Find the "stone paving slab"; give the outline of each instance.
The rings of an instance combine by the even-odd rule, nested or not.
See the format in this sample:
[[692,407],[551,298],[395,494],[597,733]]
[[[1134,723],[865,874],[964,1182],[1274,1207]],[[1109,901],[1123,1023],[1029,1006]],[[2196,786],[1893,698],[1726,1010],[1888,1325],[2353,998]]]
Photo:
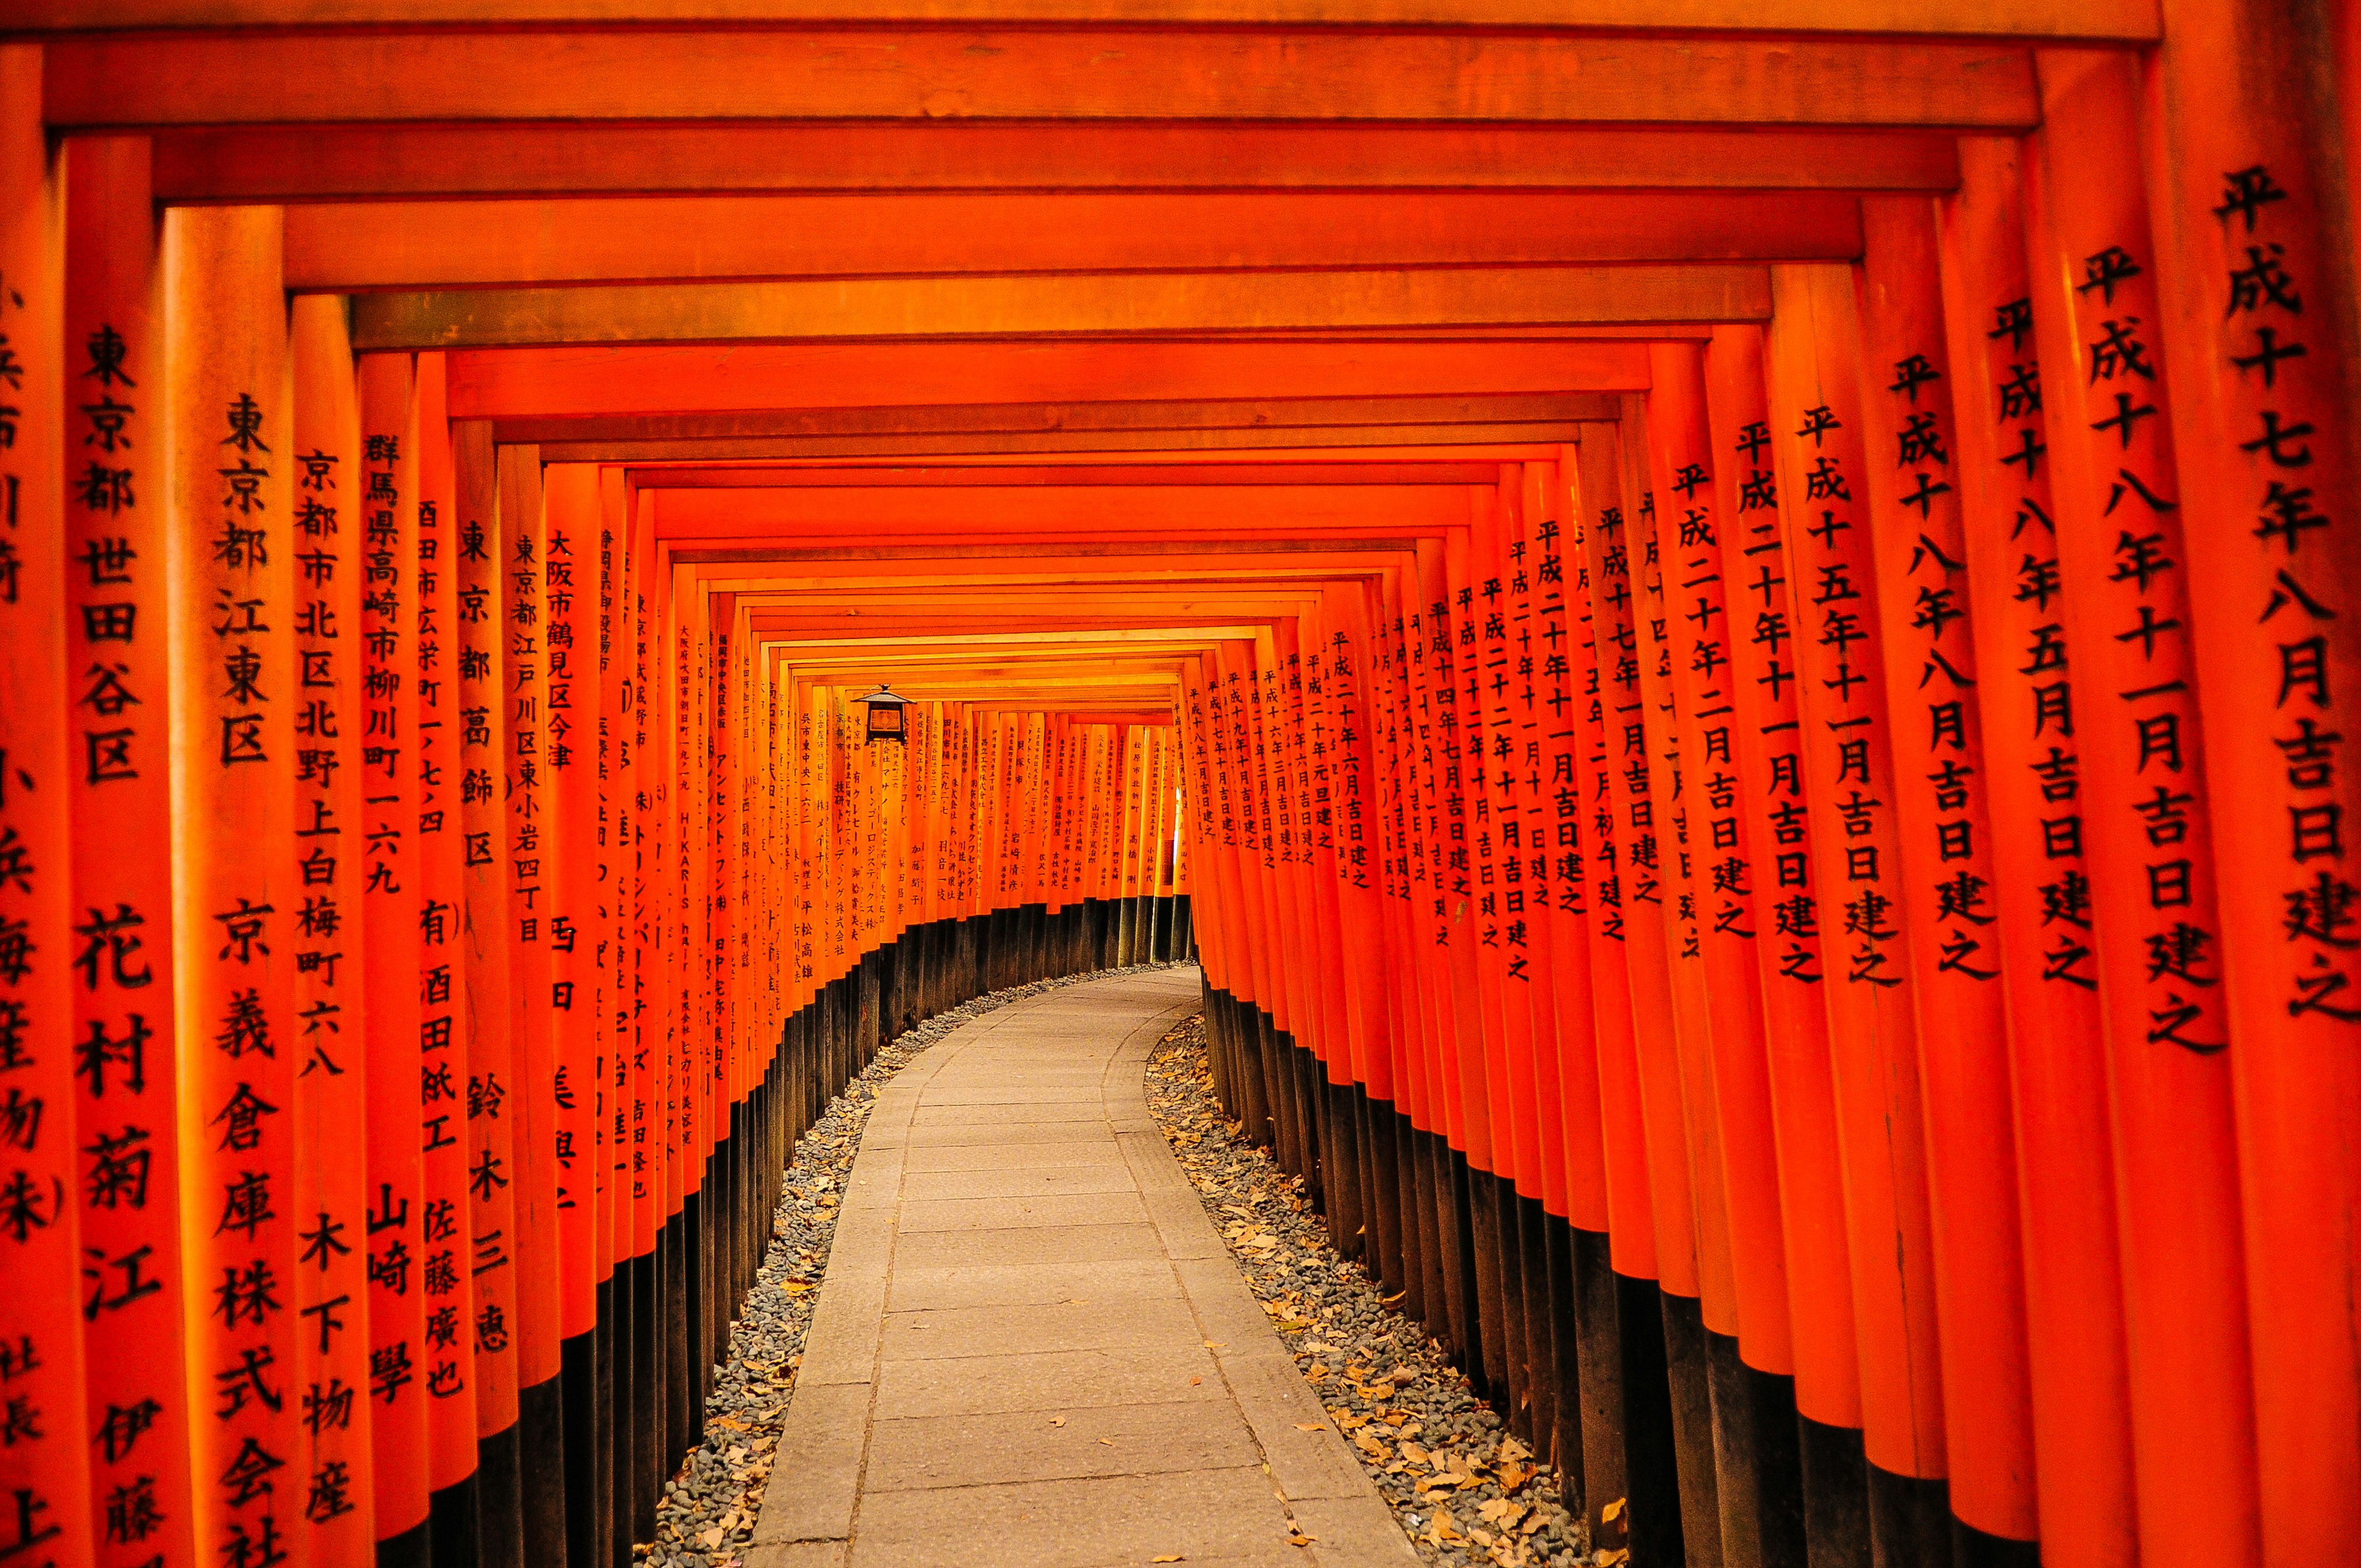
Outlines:
[[1198,1002],[1198,971],[1188,968],[1110,978],[1042,993],[987,1014],[929,1050],[879,1094],[854,1168],[746,1568],[1114,1568],[1175,1555],[1194,1568],[1411,1568],[1417,1558],[1261,1311],[1148,1113],[1142,1074],[1153,1044]]

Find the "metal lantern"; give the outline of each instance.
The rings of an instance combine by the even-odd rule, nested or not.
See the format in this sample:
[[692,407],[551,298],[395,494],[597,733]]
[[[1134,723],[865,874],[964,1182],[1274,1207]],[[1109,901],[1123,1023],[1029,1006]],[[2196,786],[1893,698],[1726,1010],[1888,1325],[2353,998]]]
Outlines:
[[877,691],[861,699],[867,705],[866,740],[873,744],[885,740],[900,743],[906,741],[906,729],[904,710],[907,705],[906,699],[894,694],[882,683]]

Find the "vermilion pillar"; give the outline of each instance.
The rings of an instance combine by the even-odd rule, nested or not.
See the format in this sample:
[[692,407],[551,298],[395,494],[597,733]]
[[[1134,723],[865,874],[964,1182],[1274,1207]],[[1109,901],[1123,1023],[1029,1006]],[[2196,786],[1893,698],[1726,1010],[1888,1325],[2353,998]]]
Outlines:
[[368,1140],[351,1135],[368,1117],[367,975],[357,938],[366,938],[362,903],[361,632],[359,478],[363,466],[355,371],[342,297],[307,294],[293,302],[291,329],[295,400],[292,444],[295,660],[294,773],[299,889],[291,927],[295,1014],[296,1201],[300,1229],[297,1296],[305,1317],[298,1371],[306,1401],[306,1518],[315,1562],[329,1563],[374,1552],[372,1425],[352,1414],[368,1383],[371,1347],[366,1204]]
[[[2044,823],[2053,841],[2088,855],[2088,886],[2060,878],[2047,897],[2091,925],[2108,1054],[2131,1367],[2131,1404],[2143,1563],[2259,1561],[2253,1394],[2245,1300],[2220,1282],[2246,1276],[2229,1056],[2236,1047],[2224,1014],[2204,735],[2208,714],[2190,641],[2191,573],[2169,407],[2183,375],[2153,332],[2160,304],[2137,148],[2137,71],[2127,58],[2044,55],[2039,65],[2046,115],[2027,183],[2032,341],[2041,362],[2057,540],[2025,552],[2016,591],[2059,612],[2055,644],[2070,663],[2072,685],[2052,684],[2031,739],[2060,749],[2057,780],[2074,791]],[[2174,1519],[2168,1498],[2202,1484],[2217,1501],[2201,1523]]]
[[1788,675],[1796,697],[1832,1054],[1845,1175],[1854,1314],[1860,1340],[1864,1429],[1870,1462],[1892,1475],[1931,1480],[1947,1473],[1915,1017],[1902,916],[1892,736],[1874,623],[1876,584],[1869,533],[1867,463],[1859,376],[1862,346],[1849,269],[1795,266],[1773,269],[1773,317],[1767,356],[1772,433],[1795,660]]
[[185,543],[171,578],[173,696],[189,739],[173,803],[178,822],[175,930],[182,1090],[184,1255],[194,1285],[186,1300],[192,1385],[207,1414],[192,1420],[199,1550],[309,1559],[300,1385],[303,1335],[321,1332],[297,1281],[302,1233],[317,1227],[297,1206],[295,1080],[302,1048],[293,994],[304,845],[293,817],[298,685],[292,475],[297,462],[280,257],[281,213],[273,207],[179,208],[167,215],[164,244],[166,496],[170,526]]
[[2121,1565],[2137,1562],[2124,1309],[2104,1052],[2091,916],[2055,895],[2089,881],[2085,855],[2046,827],[2075,810],[2080,786],[2059,764],[2075,754],[2064,737],[2040,739],[2043,705],[2072,688],[2055,597],[2026,591],[2025,565],[2051,558],[2058,525],[2025,258],[2021,143],[1983,137],[1961,142],[1961,190],[1938,206],[1969,610],[1975,630],[1993,876],[1991,898],[2005,991],[2025,1256],[2034,1473],[2040,1498],[2072,1500],[2039,1512],[2044,1559],[2061,1564]]
[[2223,0],[2164,6],[2167,44],[2153,59],[2145,97],[2161,334],[2179,378],[2170,411],[2180,466],[2194,655],[2209,716],[2205,768],[2215,801],[2215,849],[2226,867],[2217,904],[2238,1138],[2266,1562],[2278,1565],[2361,1557],[2361,916],[2353,902],[2361,776],[2331,737],[2361,735],[2361,538],[2351,512],[2361,441],[2355,424],[2356,316],[2353,185],[2361,154],[2361,17],[2351,5]]
[[[92,1563],[91,1482],[79,1298],[62,1284],[76,1280],[86,1260],[80,1251],[74,1058],[67,1047],[76,1021],[71,952],[69,801],[75,764],[70,735],[64,499],[59,484],[59,455],[71,427],[63,416],[58,195],[40,118],[42,52],[37,46],[0,45],[0,334],[5,336],[0,423],[0,643],[11,677],[0,685],[0,1259],[11,1279],[48,1281],[48,1289],[11,1288],[0,1301],[0,1398],[38,1413],[37,1436],[0,1448],[0,1548],[80,1568]],[[91,1280],[113,1298],[163,1288],[137,1256]]]
[[362,1392],[371,1429],[379,1539],[404,1542],[401,1555],[415,1563],[426,1550],[429,1469],[425,1168],[422,1120],[434,1069],[421,1047],[423,886],[420,856],[422,576],[419,545],[419,431],[411,355],[363,356],[358,369],[361,449],[348,501],[359,548],[361,696],[349,720],[357,738],[357,769],[361,789],[356,862],[363,990],[370,1001],[360,1038],[368,1090],[366,1241],[368,1263],[369,1377]]
[[1931,205],[1913,197],[1864,202],[1867,250],[1856,278],[1862,318],[1861,393],[1867,431],[1865,488],[1890,718],[1899,868],[1894,897],[1908,929],[1926,1132],[1953,1513],[1980,1530],[2020,1541],[2037,1535],[2025,1341],[2023,1273],[2000,947],[1991,931],[1997,916],[1977,645],[1969,611],[1963,521],[1953,458],[1957,442]]
[[137,1262],[156,1289],[122,1298],[89,1321],[116,1344],[138,1353],[96,1354],[88,1361],[93,1517],[102,1564],[194,1563],[181,1232],[179,1063],[170,1047],[175,990],[168,696],[167,543],[156,232],[146,137],[71,139],[65,148],[67,289],[65,302],[66,615],[62,627],[71,699],[74,948],[74,1139],[82,1164],[82,1239],[85,1268]]

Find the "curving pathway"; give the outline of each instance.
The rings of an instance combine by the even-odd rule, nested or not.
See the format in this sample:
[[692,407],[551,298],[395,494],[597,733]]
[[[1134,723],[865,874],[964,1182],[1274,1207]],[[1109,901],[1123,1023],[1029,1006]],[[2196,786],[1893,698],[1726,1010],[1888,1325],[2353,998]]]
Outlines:
[[1143,1067],[1156,1041],[1199,1003],[1199,970],[1189,966],[1063,987],[987,1014],[929,1050],[881,1092],[854,1168],[746,1568],[1101,1568],[1172,1561],[1202,1568],[1413,1568],[1416,1556],[1287,1354],[1148,1115]]

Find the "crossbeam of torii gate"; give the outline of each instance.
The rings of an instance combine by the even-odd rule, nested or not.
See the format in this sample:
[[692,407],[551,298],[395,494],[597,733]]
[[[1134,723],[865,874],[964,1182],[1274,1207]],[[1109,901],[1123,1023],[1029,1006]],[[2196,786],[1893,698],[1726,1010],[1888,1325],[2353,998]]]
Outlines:
[[[2147,1564],[2361,1561],[2361,1074],[2341,746],[2361,667],[2352,532],[2356,17],[2347,0],[1586,0],[1576,15],[1519,0],[25,0],[0,22],[0,466],[7,503],[0,609],[0,1256],[38,1288],[0,1305],[0,1558],[85,1564],[629,1561],[754,1258],[785,1140],[878,1025],[880,973],[942,975],[943,932],[987,932],[1003,981],[1102,903],[1192,895],[1224,1092],[1564,1479],[1592,1527],[1639,1562]],[[569,1187],[571,1153],[608,1138],[571,1090],[637,1051],[615,1095],[666,1147],[652,1166]],[[920,699],[906,752],[858,744],[856,699],[880,677]],[[462,1321],[412,1214],[472,1222]],[[465,1137],[434,1138],[438,1058],[471,1086]],[[447,910],[493,938],[437,963]]]

